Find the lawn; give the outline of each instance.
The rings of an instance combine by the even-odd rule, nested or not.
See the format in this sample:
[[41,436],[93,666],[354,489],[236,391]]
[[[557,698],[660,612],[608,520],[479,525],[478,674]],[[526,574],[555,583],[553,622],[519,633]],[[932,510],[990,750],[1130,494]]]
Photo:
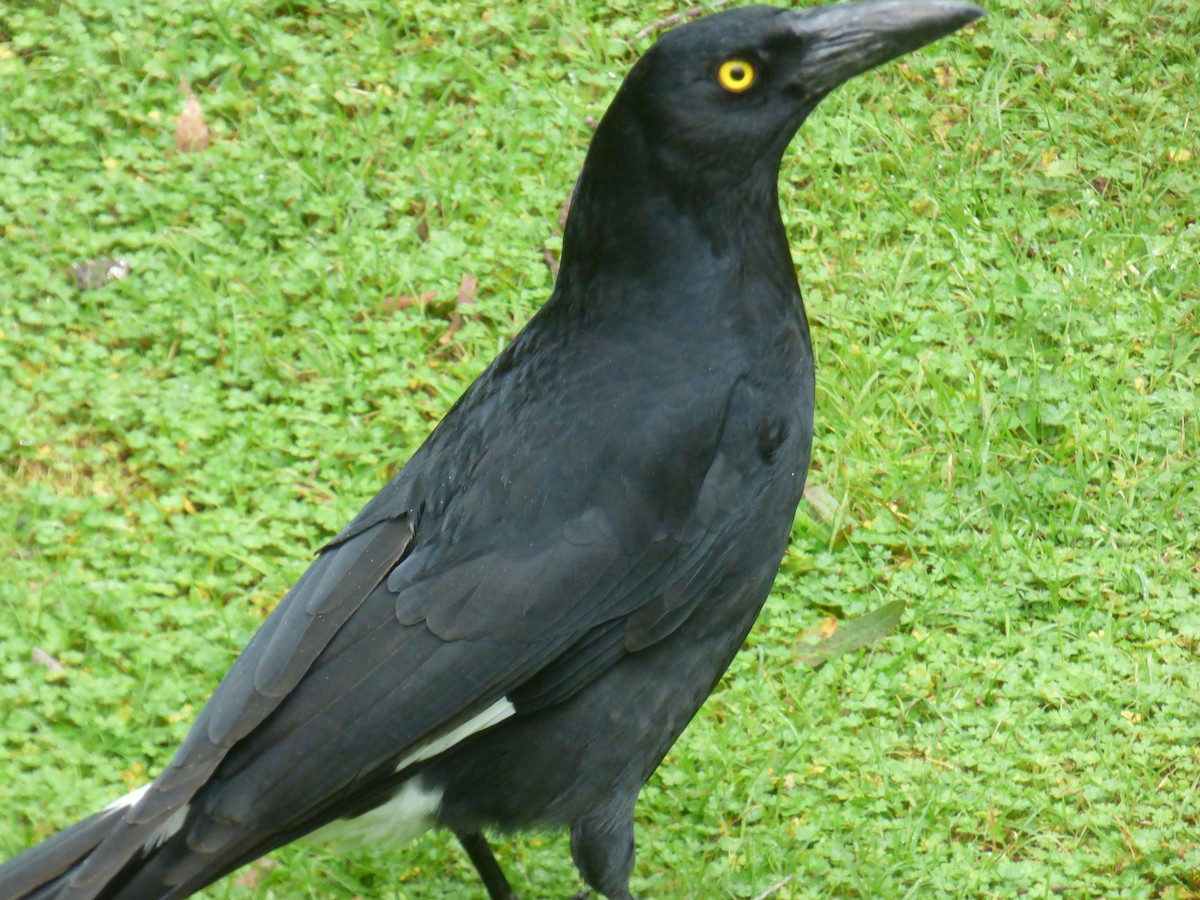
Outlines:
[[[985,23],[840,88],[800,131],[781,173],[781,203],[812,323],[819,380],[813,481],[835,502],[802,507],[772,600],[730,674],[642,794],[634,891],[647,898],[1200,898],[1200,150],[1196,47],[1200,8],[1189,0],[991,1]],[[9,855],[149,779],[169,757],[216,681],[309,559],[407,458],[451,402],[549,294],[560,211],[607,100],[648,39],[638,31],[680,7],[666,2],[294,2],[73,0],[0,6],[0,855]],[[291,848],[204,893],[209,897],[484,898],[463,852],[437,833],[404,848],[341,857],[317,848]],[[524,896],[567,898],[579,887],[561,834],[506,840],[500,858]],[[805,663],[805,642],[893,599],[908,607],[894,635],[814,669]],[[203,152],[174,151],[181,76],[190,80],[213,141]],[[70,266],[106,255],[129,260],[129,276],[79,291]]]

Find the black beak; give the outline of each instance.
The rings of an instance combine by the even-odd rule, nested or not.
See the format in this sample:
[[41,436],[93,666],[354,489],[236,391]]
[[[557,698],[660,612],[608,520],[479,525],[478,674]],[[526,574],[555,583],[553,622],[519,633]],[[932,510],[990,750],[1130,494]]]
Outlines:
[[813,96],[820,97],[852,77],[949,34],[986,14],[976,5],[956,0],[862,0],[856,2],[814,7],[792,13],[791,28],[806,48],[796,79],[796,87]]

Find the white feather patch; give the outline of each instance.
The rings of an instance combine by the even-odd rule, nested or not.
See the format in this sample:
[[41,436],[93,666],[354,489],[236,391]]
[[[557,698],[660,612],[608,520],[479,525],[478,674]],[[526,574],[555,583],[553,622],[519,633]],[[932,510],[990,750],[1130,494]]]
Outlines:
[[474,734],[496,725],[513,715],[515,711],[513,704],[506,698],[502,698],[475,716],[451,730],[444,735],[418,747],[399,761],[395,771],[399,772],[418,762],[431,758],[449,749]]
[[[427,788],[418,774],[405,782],[390,800],[358,816],[333,821],[309,835],[308,840],[328,842],[346,848],[384,841],[396,844],[406,843],[432,827],[443,796],[442,788]],[[509,700],[503,698],[440,737],[418,747],[401,759],[394,771],[400,772],[418,762],[429,759],[449,749],[472,735],[498,724],[514,714],[515,708]]]
[[139,788],[105,806],[102,812],[108,812],[127,809],[131,808],[136,805],[149,789],[152,784],[146,784]]
[[185,804],[167,818],[143,845],[143,852],[147,853],[156,849],[181,829],[185,822],[191,804]]
[[[143,845],[142,853],[148,853],[155,850],[182,828],[186,820],[190,805],[185,804],[173,813],[155,830]],[[112,802],[103,808],[102,812],[122,812],[131,809],[136,806],[154,784],[149,783]]]
[[306,840],[327,842],[346,849],[358,847],[366,844],[386,841],[397,845],[407,843],[433,826],[435,814],[441,802],[443,791],[439,789],[427,790],[418,776],[405,783],[390,800],[356,817],[336,820],[313,832]]

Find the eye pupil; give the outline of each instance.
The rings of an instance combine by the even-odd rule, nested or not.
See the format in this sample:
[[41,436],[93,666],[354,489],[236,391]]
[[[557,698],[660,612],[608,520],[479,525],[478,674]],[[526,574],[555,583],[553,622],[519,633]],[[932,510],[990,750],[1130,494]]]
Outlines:
[[717,74],[721,86],[733,93],[741,93],[749,89],[757,79],[754,64],[741,59],[729,59],[722,63]]

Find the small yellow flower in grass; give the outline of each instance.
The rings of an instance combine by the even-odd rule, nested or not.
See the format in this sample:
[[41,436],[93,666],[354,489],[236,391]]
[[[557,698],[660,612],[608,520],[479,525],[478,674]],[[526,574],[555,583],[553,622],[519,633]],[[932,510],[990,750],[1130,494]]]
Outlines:
[[1076,173],[1077,167],[1074,161],[1060,158],[1055,148],[1044,150],[1041,156],[1041,168],[1046,175],[1054,178],[1071,176]]

